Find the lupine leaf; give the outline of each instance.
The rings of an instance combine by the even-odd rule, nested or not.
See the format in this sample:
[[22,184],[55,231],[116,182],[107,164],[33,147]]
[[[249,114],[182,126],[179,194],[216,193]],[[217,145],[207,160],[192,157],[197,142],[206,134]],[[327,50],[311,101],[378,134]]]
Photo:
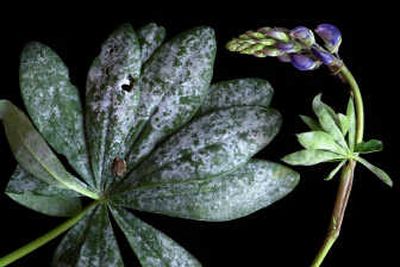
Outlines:
[[103,43],[100,54],[94,61],[89,71],[87,83],[86,101],[87,105],[86,110],[86,123],[87,135],[90,152],[91,163],[96,181],[96,187],[100,189],[106,187],[116,178],[112,176],[112,163],[115,158],[124,158],[127,146],[126,140],[133,128],[135,122],[137,118],[136,111],[139,101],[140,92],[137,83],[140,74],[141,64],[141,55],[139,42],[135,33],[130,25],[122,25]]
[[382,151],[383,149],[383,144],[380,140],[372,139],[370,140],[356,144],[355,148],[355,152],[365,154]]
[[380,180],[386,184],[391,187],[393,186],[393,182],[390,177],[386,172],[370,163],[366,160],[362,158],[358,157],[360,158],[357,158],[357,161],[364,165],[364,166],[376,175]]
[[86,195],[93,193],[88,190],[86,185],[66,171],[62,164],[57,158],[50,148],[33,126],[25,114],[10,102],[6,100],[0,100],[0,105],[1,117],[10,146],[18,162],[24,169],[37,178],[40,179],[48,184],[73,190],[80,192]]
[[260,160],[251,160],[251,161],[233,172],[229,174],[207,179],[196,179],[176,181],[165,181],[148,185],[140,186],[129,192],[124,194],[116,195],[113,201],[118,205],[128,206],[135,209],[172,216],[197,220],[216,221],[222,221],[231,220],[245,216],[269,205],[280,199],[289,193],[297,184],[299,180],[299,174],[288,168],[278,164]]
[[210,111],[235,106],[259,106],[268,107],[271,101],[273,94],[273,89],[267,81],[261,79],[251,78],[239,79],[219,82],[211,86],[205,100],[204,100],[198,113],[203,114]]
[[308,116],[304,115],[300,115],[300,117],[305,124],[313,131],[321,131],[322,129],[320,125],[319,126],[319,122],[312,118]]
[[346,162],[345,160],[343,161],[341,161],[329,174],[324,180],[328,181],[330,180],[339,172],[342,167]]
[[356,135],[356,117],[354,104],[352,96],[351,98],[350,96],[347,108],[346,115],[348,118],[349,122],[348,141],[350,149],[354,150]]
[[140,82],[140,86],[142,94],[139,110],[140,118],[142,124],[146,123],[144,128],[131,150],[127,159],[128,165],[132,168],[140,161],[151,152],[156,145],[167,136],[171,134],[191,119],[201,104],[208,91],[209,86],[212,76],[213,66],[216,50],[216,45],[214,33],[212,29],[204,27],[200,27],[191,30],[178,36],[158,49],[149,62],[145,65]]
[[346,115],[339,113],[338,116],[338,118],[340,126],[343,136],[344,136],[348,133],[349,127],[349,119]]
[[179,267],[189,267],[202,266],[191,254],[170,238],[158,230],[145,223],[131,213],[121,208],[113,208],[111,209],[117,223],[124,233],[133,251],[134,251],[143,267],[154,267],[158,266]]
[[310,150],[306,149],[308,150],[303,150],[296,152],[295,152],[284,157],[282,160],[287,163],[291,165],[298,165],[309,166],[318,164],[324,162],[336,161],[344,158],[342,156],[332,152],[323,150]]
[[23,99],[28,112],[33,122],[46,141],[54,148],[56,152],[65,156],[69,162],[85,181],[93,186],[94,182],[90,168],[85,140],[82,111],[79,93],[76,87],[70,83],[68,70],[59,56],[48,47],[39,43],[35,42],[27,45],[24,49],[21,56],[20,73],[20,86]]
[[36,178],[19,166],[18,165],[6,188],[5,193],[16,202],[22,205],[38,212],[52,216],[71,216],[77,214],[81,209],[81,205],[79,197],[79,194],[73,191],[51,185]]
[[225,173],[245,163],[257,152],[268,144],[278,132],[281,124],[281,116],[277,111],[258,107],[235,107],[217,111],[203,116],[183,128],[159,146],[128,178],[125,182],[134,186],[138,183],[147,183],[196,179],[204,179]]
[[313,103],[313,109],[319,120],[319,122],[322,128],[334,138],[343,148],[347,148],[347,145],[341,130],[338,125],[337,119],[334,117],[335,113],[325,104],[321,101],[321,93],[314,98]]
[[106,206],[102,205],[97,207],[94,211],[83,219],[66,234],[60,244],[57,248],[53,260],[53,266],[57,267],[84,266],[108,267],[111,266],[124,266],[109,218]]
[[312,132],[307,132],[299,134],[297,136],[299,142],[304,148],[314,150],[314,149],[321,150],[326,150],[334,152],[338,154],[346,154],[346,151],[339,144],[338,146],[337,142],[333,139],[334,138],[325,132],[321,131],[314,131]]
[[146,62],[152,55],[157,48],[161,45],[165,37],[166,33],[166,32],[165,28],[154,23],[150,23],[138,29],[138,36],[141,48],[141,59],[142,63]]

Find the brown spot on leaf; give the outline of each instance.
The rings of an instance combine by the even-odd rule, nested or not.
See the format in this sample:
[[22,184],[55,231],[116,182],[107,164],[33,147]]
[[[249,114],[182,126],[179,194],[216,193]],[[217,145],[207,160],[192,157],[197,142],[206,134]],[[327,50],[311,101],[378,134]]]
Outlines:
[[125,174],[127,170],[126,164],[125,160],[122,159],[118,157],[115,157],[112,164],[112,173],[114,176],[123,177]]

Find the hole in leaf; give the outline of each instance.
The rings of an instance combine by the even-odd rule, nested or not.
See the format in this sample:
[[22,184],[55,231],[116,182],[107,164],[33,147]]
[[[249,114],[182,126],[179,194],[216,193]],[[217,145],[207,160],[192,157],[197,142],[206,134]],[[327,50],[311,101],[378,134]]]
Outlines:
[[131,92],[133,88],[135,83],[135,79],[130,75],[128,75],[128,82],[127,84],[123,84],[121,87],[122,90],[129,92]]
[[127,169],[125,160],[124,160],[119,157],[115,157],[112,164],[112,173],[114,176],[123,177],[126,173]]

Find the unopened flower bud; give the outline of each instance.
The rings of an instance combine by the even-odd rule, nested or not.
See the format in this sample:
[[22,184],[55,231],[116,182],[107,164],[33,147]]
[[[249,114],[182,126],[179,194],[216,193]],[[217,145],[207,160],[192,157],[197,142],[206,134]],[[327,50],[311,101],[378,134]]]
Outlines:
[[290,55],[286,54],[283,54],[285,55],[279,56],[277,57],[279,61],[286,63],[291,62],[291,59]]
[[280,28],[276,27],[276,28],[265,27],[260,29],[259,28],[258,32],[261,32],[270,37],[275,39],[276,40],[284,42],[288,42],[290,39],[290,38],[287,32],[288,30],[284,28]]
[[324,41],[326,49],[330,52],[335,54],[338,50],[342,40],[341,34],[338,28],[335,26],[331,24],[319,24],[315,30],[315,31],[318,35]]
[[315,38],[313,33],[309,28],[302,26],[298,26],[290,31],[290,36],[291,36],[298,41],[307,47],[311,47],[315,42]]
[[302,54],[295,54],[291,55],[291,62],[294,67],[299,70],[302,71],[314,70],[320,66],[320,62],[319,62],[316,60],[315,60],[310,56]]
[[298,44],[293,42],[281,43],[283,42],[276,44],[276,48],[277,48],[282,51],[286,53],[294,53],[298,52],[303,48]]
[[331,65],[338,59],[333,55],[327,51],[319,48],[312,48],[312,53],[321,61],[326,65],[330,66]]

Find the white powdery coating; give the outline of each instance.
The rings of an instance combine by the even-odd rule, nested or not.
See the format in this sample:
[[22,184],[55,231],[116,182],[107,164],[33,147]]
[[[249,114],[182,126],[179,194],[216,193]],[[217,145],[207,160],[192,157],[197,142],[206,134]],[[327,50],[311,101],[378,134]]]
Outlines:
[[216,48],[215,40],[213,31],[208,28],[198,28],[179,36],[169,43],[164,45],[145,69],[141,81],[141,105],[139,111],[143,121],[149,120],[139,140],[132,149],[128,157],[128,165],[133,166],[138,163],[141,159],[148,155],[156,145],[166,136],[170,134],[190,120],[201,104],[208,91],[209,84],[211,80]]
[[160,231],[145,223],[131,213],[130,213],[123,209],[119,208],[113,208],[112,211],[117,222],[123,231],[130,245],[139,259],[140,263],[144,266],[158,266],[181,267],[192,267],[201,266],[199,262],[188,252],[178,244]]
[[209,111],[234,106],[261,106],[268,107],[271,101],[273,94],[273,90],[270,84],[265,80],[253,78],[248,78],[244,79],[239,79],[220,82],[212,85],[207,96],[200,109],[200,113],[204,114]]
[[141,46],[141,60],[143,63],[147,61],[152,55],[156,49],[160,46],[164,39],[166,34],[165,28],[161,26],[159,26],[154,23],[151,23],[139,29],[138,32],[139,39]]
[[175,183],[168,183],[151,186],[147,186],[140,187],[120,198],[121,204],[143,211],[159,213],[171,216],[198,220],[215,221],[223,221],[235,219],[245,216],[265,207],[287,195],[297,184],[299,180],[299,175],[290,169],[278,164],[260,160],[253,160],[237,170],[230,174],[209,179],[203,180],[197,180]]
[[[89,143],[92,166],[98,188],[103,188],[112,182],[111,168],[112,161],[116,157],[124,158],[126,147],[125,142],[135,124],[136,118],[136,111],[139,100],[139,91],[136,82],[139,76],[141,67],[140,56],[140,48],[136,35],[130,25],[123,25],[113,33],[103,45],[100,55],[94,62],[89,72],[87,86],[86,99],[87,97],[87,122],[86,126],[88,134]],[[106,181],[102,176],[111,178]]]
[[247,162],[252,156],[269,143],[279,130],[281,119],[279,113],[273,110],[268,110],[258,107],[236,107],[218,111],[204,116],[193,122],[166,141],[143,163],[137,169],[131,176],[132,181],[140,181],[140,183],[197,179],[203,179],[225,173]]
[[59,56],[48,47],[39,43],[31,43],[23,51],[21,60],[20,73],[21,90],[23,98],[29,114],[37,128],[54,149],[59,153],[65,155],[72,166],[85,180],[92,184],[93,180],[89,165],[85,140],[81,105],[78,90],[69,80],[69,75],[68,70]]

